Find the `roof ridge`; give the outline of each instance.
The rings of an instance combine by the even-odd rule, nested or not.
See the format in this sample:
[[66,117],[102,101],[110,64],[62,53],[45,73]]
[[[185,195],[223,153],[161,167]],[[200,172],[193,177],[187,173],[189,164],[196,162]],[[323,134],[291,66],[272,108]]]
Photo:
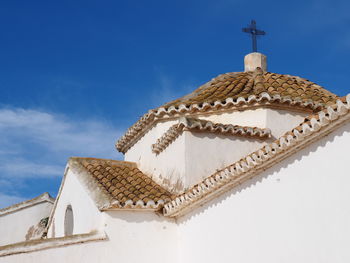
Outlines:
[[99,161],[106,161],[118,163],[123,164],[128,164],[133,165],[137,167],[137,166],[136,162],[127,161],[121,160],[117,160],[105,158],[101,158],[87,157],[78,157],[72,156],[74,157],[70,157],[69,159],[76,160],[90,160],[94,161],[92,160]]
[[165,204],[163,211],[164,215],[172,217],[182,215],[192,207],[198,206],[210,200],[214,197],[221,193],[229,190],[239,184],[260,174],[260,171],[267,169],[295,152],[295,145],[300,149],[315,141],[320,135],[329,133],[345,121],[350,120],[350,94],[348,94],[345,102],[339,100],[332,106],[327,107],[326,109],[321,111],[316,115],[312,115],[303,122],[291,130],[287,132],[277,140],[263,147],[221,170],[216,172],[184,193],[179,195],[170,202]]

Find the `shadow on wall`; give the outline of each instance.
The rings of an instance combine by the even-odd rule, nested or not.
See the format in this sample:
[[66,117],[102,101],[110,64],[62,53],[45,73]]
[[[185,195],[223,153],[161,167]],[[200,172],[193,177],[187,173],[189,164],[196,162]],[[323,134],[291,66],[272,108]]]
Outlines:
[[300,149],[295,153],[271,167],[262,172],[259,175],[224,193],[214,199],[195,209],[182,217],[178,218],[177,221],[179,224],[184,223],[194,217],[198,215],[203,213],[210,208],[217,206],[230,197],[236,195],[244,190],[256,185],[261,182],[265,179],[279,172],[283,169],[287,168],[291,165],[297,161],[301,161],[304,157],[308,156],[312,153],[316,152],[320,148],[324,148],[328,142],[333,142],[336,137],[340,137],[345,134],[350,132],[350,127],[349,123],[340,128],[319,140],[308,145],[304,149]]
[[219,132],[215,132],[202,131],[204,132],[198,131],[194,131],[196,132],[191,132],[193,136],[202,139],[204,138],[213,140],[218,138],[224,140],[229,141],[233,141],[233,142],[238,140],[242,141],[257,142],[263,143],[264,142],[272,142],[277,139],[275,137],[267,138],[261,138],[257,136],[252,137],[248,135],[230,134],[222,134]]
[[141,211],[143,210],[137,211],[131,211],[115,210],[113,211],[105,211],[105,213],[109,216],[114,219],[118,219],[129,223],[136,223],[153,222],[157,221],[158,222],[175,222],[175,219],[171,218],[165,217],[160,212],[148,211]]

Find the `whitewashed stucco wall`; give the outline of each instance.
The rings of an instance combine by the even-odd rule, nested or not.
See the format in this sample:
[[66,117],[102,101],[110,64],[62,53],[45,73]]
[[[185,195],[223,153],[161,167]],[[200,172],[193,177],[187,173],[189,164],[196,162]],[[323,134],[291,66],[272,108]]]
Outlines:
[[279,137],[299,124],[304,120],[304,118],[310,114],[305,112],[284,110],[283,109],[261,108],[255,109],[248,109],[240,111],[226,112],[222,112],[222,113],[199,116],[202,119],[211,120],[209,121],[220,123],[254,127],[265,128],[270,128],[273,138],[277,138]]
[[68,169],[62,189],[55,208],[53,218],[49,228],[48,235],[50,237],[60,237],[64,236],[64,222],[66,210],[68,205],[71,205],[73,212],[74,223],[73,234],[78,234],[87,233],[100,230],[103,226],[103,218],[100,211],[97,208],[87,191],[80,182],[71,169]]
[[[230,136],[204,132],[197,133],[195,132],[184,131],[184,133],[180,136],[185,138],[185,181],[184,185],[188,188],[198,183],[218,170],[223,168],[231,164],[266,144],[269,140],[247,137],[249,136]],[[171,150],[171,145],[168,149]]]
[[272,136],[277,139],[278,138],[283,135],[288,131],[289,131],[300,124],[300,123],[304,121],[305,117],[309,116],[310,114],[311,113],[300,112],[294,111],[296,112],[278,109],[266,109],[266,127],[271,129],[272,133]]
[[37,226],[41,219],[49,216],[51,211],[52,206],[51,202],[44,201],[33,205],[13,212],[8,214],[0,215],[0,246],[1,246],[18,242],[25,241],[26,239],[25,237],[30,227]]
[[208,120],[219,123],[264,128],[270,128],[273,137],[269,140],[263,140],[254,138],[235,136],[231,136],[209,133],[199,133],[185,132],[174,141],[162,152],[158,154],[153,153],[151,147],[170,127],[178,122],[178,120],[163,121],[158,123],[151,129],[130,149],[125,153],[125,160],[137,163],[140,170],[151,177],[162,186],[175,193],[181,193],[187,188],[197,183],[217,170],[226,166],[261,147],[266,143],[272,141],[297,125],[302,122],[307,113],[287,111],[278,109],[260,108],[241,111],[222,112],[222,113],[196,115],[195,117]]
[[105,225],[105,231],[107,235],[107,240],[57,247],[30,253],[0,257],[0,263],[16,263],[20,262],[33,263],[60,263],[64,262],[71,263],[81,262],[88,263],[104,262],[151,263],[177,263],[177,243],[176,224],[170,219],[168,219],[151,212],[113,211],[103,213]]
[[178,220],[179,228],[179,262],[238,262],[245,263],[268,262],[272,263],[289,262],[341,263],[350,262],[350,185],[349,164],[350,160],[348,148],[350,144],[350,123],[326,137],[264,172],[258,177],[229,192]]
[[168,121],[159,123],[151,129],[130,149],[125,153],[125,161],[129,161],[137,163],[139,169],[145,174],[149,176],[158,183],[169,190],[175,192],[183,189],[183,182],[185,157],[184,156],[184,138],[179,138],[172,143],[172,150],[167,149],[158,155],[154,154],[151,147],[170,127],[179,122],[176,120],[170,120]]

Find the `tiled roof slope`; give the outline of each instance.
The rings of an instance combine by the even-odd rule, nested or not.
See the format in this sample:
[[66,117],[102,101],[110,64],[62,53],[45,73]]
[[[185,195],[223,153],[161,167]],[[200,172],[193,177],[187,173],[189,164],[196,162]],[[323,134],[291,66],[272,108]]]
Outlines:
[[146,131],[160,119],[171,118],[174,116],[183,116],[191,114],[214,112],[235,109],[239,110],[248,107],[261,107],[265,106],[284,107],[307,111],[308,112],[316,112],[324,108],[328,105],[334,104],[339,97],[318,85],[305,79],[298,77],[267,72],[263,72],[259,67],[254,71],[222,74],[200,87],[190,94],[166,104],[158,108],[151,110],[140,118],[134,125],[129,128],[116,144],[117,150],[124,153],[128,151],[143,135]]
[[137,167],[135,163],[129,162],[104,159],[86,158],[73,157],[71,160],[82,167],[97,183],[99,188],[107,195],[111,201],[109,206],[104,209],[117,208],[155,208],[172,198],[171,194],[156,183],[149,177],[141,172]]
[[216,172],[174,199],[165,205],[163,211],[165,216],[175,217],[183,215],[192,208],[200,206],[219,195],[252,178],[258,175],[265,170],[294,153],[297,149],[299,150],[317,140],[328,134],[344,123],[350,121],[350,93],[344,98],[340,99],[334,104],[321,111],[317,114],[308,116],[304,122],[282,136],[274,142],[265,146],[221,170]]
[[178,106],[182,104],[187,105],[205,103],[203,102],[211,103],[217,101],[222,101],[228,98],[236,99],[240,97],[247,98],[251,95],[259,95],[264,92],[270,94],[270,96],[277,95],[284,97],[289,97],[293,99],[300,99],[303,101],[311,100],[318,103],[328,105],[335,103],[337,96],[318,85],[305,79],[298,77],[267,72],[263,72],[259,67],[255,71],[226,73],[218,76],[189,94],[183,97],[163,105],[163,107],[167,108],[171,106]]

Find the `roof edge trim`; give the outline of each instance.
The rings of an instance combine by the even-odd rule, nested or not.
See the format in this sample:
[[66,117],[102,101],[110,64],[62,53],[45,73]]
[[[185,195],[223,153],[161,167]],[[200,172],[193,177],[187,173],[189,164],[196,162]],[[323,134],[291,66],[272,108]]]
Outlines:
[[350,119],[350,94],[348,94],[345,101],[337,100],[336,104],[328,107],[324,110],[315,115],[305,119],[305,121],[290,131],[286,133],[273,143],[267,145],[243,158],[239,161],[234,163],[206,178],[200,183],[196,185],[186,192],[178,196],[173,200],[165,205],[163,211],[164,215],[170,217],[178,217],[184,215],[192,209],[197,207],[211,200],[217,196],[258,175],[264,170],[271,167],[278,162],[281,161],[294,153],[296,148],[301,149],[315,141],[321,137],[325,136]]
[[32,199],[21,202],[4,208],[0,209],[0,216],[6,215],[7,214],[12,213],[25,208],[36,205],[37,204],[45,202],[54,203],[55,199],[50,196],[49,193],[46,192]]
[[165,201],[161,199],[157,201],[151,200],[146,203],[145,203],[141,200],[140,200],[135,203],[131,200],[127,200],[123,205],[121,204],[117,201],[112,202],[110,206],[107,206],[101,209],[103,211],[108,211],[121,210],[125,211],[130,210],[136,211],[134,210],[145,211],[157,211],[164,207]]
[[64,237],[52,238],[31,240],[29,241],[21,242],[3,246],[0,246],[0,257],[23,253],[28,253],[42,250],[76,244],[89,242],[106,240],[107,238],[106,233],[93,231],[93,232],[85,234],[80,234]]
[[158,155],[163,151],[182,134],[183,131],[198,132],[204,132],[217,133],[224,134],[230,136],[244,136],[255,137],[259,139],[267,138],[271,137],[271,133],[270,129],[237,125],[217,123],[207,120],[195,118],[182,117],[179,119],[179,123],[172,125],[161,137],[157,139],[156,143],[152,144],[152,152]]
[[136,123],[132,125],[120,139],[116,143],[116,148],[119,152],[126,153],[152,126],[158,121],[167,118],[189,114],[208,112],[213,112],[221,110],[240,109],[243,107],[261,107],[274,105],[275,106],[288,107],[288,108],[292,107],[298,109],[307,109],[313,111],[319,110],[325,107],[326,105],[311,100],[293,99],[288,96],[284,97],[279,95],[271,95],[265,92],[258,95],[250,95],[248,98],[240,97],[236,99],[228,98],[222,101],[216,101],[212,103],[194,104],[188,105],[182,104],[177,107],[171,106],[167,108],[163,107],[151,110],[140,118]]

